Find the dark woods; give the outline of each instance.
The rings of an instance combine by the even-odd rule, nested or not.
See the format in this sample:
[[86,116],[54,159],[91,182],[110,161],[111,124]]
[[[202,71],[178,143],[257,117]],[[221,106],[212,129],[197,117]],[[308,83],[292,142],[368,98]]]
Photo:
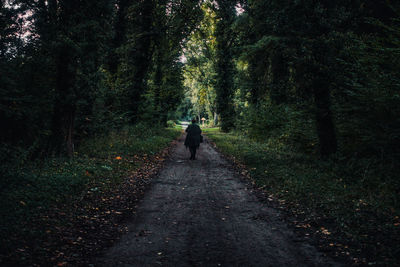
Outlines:
[[[195,118],[207,126],[217,126],[221,129],[203,129],[222,152],[232,156],[247,169],[245,173],[270,196],[291,211],[299,231],[312,231],[312,236],[322,235],[328,252],[333,249],[356,264],[392,266],[399,262],[399,231],[400,93],[400,1],[389,0],[61,0],[1,0],[0,19],[0,242],[0,265],[9,259],[23,266],[46,262],[60,266],[82,262],[80,256],[99,253],[103,243],[96,241],[112,242],[109,226],[117,227],[122,217],[131,216],[136,202],[142,196],[142,189],[167,155],[165,149],[181,132],[172,128],[177,120]],[[122,193],[135,202],[124,202]]]
[[191,32],[201,14],[198,3],[191,1],[131,1],[127,0],[109,1],[70,1],[41,0],[37,1],[23,0],[8,1],[2,0],[0,35],[0,87],[1,101],[0,110],[2,151],[1,155],[5,157],[16,149],[29,150],[30,156],[73,154],[75,145],[83,139],[115,129],[129,123],[144,123],[166,125],[167,120],[175,110],[183,94],[183,87],[181,81],[181,63],[179,59],[184,38]]
[[[397,71],[399,62],[395,60],[399,54],[399,6],[395,6],[395,2],[385,1],[302,1],[295,3],[289,1],[287,5],[276,1],[249,1],[247,8],[248,12],[242,22],[250,31],[245,32],[244,45],[246,53],[242,55],[249,65],[247,69],[250,84],[249,89],[257,88],[255,92],[249,91],[256,114],[265,115],[256,119],[265,122],[268,128],[269,116],[264,111],[266,106],[274,112],[287,114],[282,126],[287,128],[288,138],[297,143],[310,144],[311,139],[317,138],[322,156],[333,154],[338,150],[347,153],[378,153],[382,155],[393,152],[392,148],[399,147],[400,136],[393,133],[398,131],[400,123],[395,114],[399,114],[399,109],[395,105],[388,108],[399,89],[397,85],[400,78]],[[306,128],[316,128],[316,137],[310,132]]]
[[[197,114],[212,118],[215,109],[218,113],[222,130],[227,131],[235,128],[257,139],[265,140],[272,139],[308,152],[318,152],[325,158],[338,153],[345,156],[368,157],[372,155],[382,159],[398,157],[400,141],[399,99],[398,94],[400,87],[399,65],[400,39],[399,4],[395,1],[297,1],[249,0],[245,1],[218,1],[217,7],[210,2],[204,6],[205,16],[197,32],[191,37],[187,51],[188,63],[185,68],[187,84],[192,88],[192,103]],[[192,51],[203,50],[200,54]]]
[[128,0],[108,1],[3,0],[1,9],[0,44],[0,86],[1,154],[5,159],[18,150],[32,157],[51,154],[73,154],[75,147],[81,140],[129,124],[144,123],[166,125],[167,120],[185,116],[205,117],[214,124],[218,123],[224,131],[237,129],[257,139],[274,138],[306,152],[318,152],[324,157],[335,155],[376,157],[389,160],[398,156],[400,144],[399,94],[400,84],[399,70],[400,40],[399,4],[395,1],[279,1],[269,0],[228,1],[132,1]]

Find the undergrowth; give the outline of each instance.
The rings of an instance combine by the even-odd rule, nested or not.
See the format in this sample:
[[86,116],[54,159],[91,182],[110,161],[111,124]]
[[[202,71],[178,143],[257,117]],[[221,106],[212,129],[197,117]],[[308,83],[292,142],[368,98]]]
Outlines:
[[[17,249],[24,251],[23,247],[19,248],[22,240],[41,240],[41,236],[45,235],[46,226],[32,223],[38,221],[38,216],[46,217],[48,213],[58,209],[71,207],[82,199],[88,192],[101,193],[116,187],[134,170],[140,167],[143,161],[165,148],[174,139],[180,135],[180,129],[150,128],[142,125],[132,126],[119,131],[115,131],[105,136],[98,136],[81,144],[73,158],[49,158],[32,162],[13,160],[1,165],[0,194],[1,205],[0,210],[0,255]],[[58,223],[62,223],[61,217]]]
[[305,154],[283,144],[278,140],[253,141],[249,138],[238,133],[221,133],[217,128],[205,129],[207,136],[215,142],[219,150],[225,154],[244,164],[256,186],[264,189],[271,197],[275,197],[297,217],[302,218],[303,223],[295,227],[310,228],[317,226],[314,231],[325,240],[329,247],[335,248],[337,256],[350,257],[354,263],[363,264],[400,264],[400,213],[399,196],[400,182],[397,177],[396,170],[390,162],[383,163],[373,159],[336,159],[328,161],[322,161],[314,155]]

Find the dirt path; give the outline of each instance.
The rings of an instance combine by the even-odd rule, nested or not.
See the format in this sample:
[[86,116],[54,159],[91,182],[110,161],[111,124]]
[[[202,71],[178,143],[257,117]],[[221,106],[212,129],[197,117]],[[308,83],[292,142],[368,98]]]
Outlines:
[[337,266],[317,252],[315,248],[305,243],[297,242],[295,235],[280,218],[278,211],[263,204],[257,198],[232,170],[227,162],[207,143],[202,144],[198,154],[198,160],[189,161],[189,152],[183,147],[183,136],[165,166],[154,181],[152,187],[139,205],[136,218],[128,227],[129,232],[98,261],[103,266],[271,266]]

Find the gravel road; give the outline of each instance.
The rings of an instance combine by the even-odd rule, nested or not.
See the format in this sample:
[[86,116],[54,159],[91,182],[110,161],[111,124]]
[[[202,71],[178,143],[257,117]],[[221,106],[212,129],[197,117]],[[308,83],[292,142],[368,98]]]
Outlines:
[[188,160],[190,154],[183,144],[184,136],[182,136],[166,164],[139,205],[135,218],[128,226],[128,231],[99,261],[99,266],[335,266],[339,265],[324,257],[311,245],[298,241],[294,233],[281,218],[277,210],[259,201],[249,186],[244,183],[225,159],[206,142],[201,145],[195,162]]

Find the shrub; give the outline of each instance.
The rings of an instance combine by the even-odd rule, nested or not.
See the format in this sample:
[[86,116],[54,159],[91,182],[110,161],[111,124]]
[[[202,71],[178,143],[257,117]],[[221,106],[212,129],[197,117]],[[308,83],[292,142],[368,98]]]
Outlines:
[[176,124],[173,120],[168,120],[167,123],[167,127],[169,128],[173,128],[177,125]]

